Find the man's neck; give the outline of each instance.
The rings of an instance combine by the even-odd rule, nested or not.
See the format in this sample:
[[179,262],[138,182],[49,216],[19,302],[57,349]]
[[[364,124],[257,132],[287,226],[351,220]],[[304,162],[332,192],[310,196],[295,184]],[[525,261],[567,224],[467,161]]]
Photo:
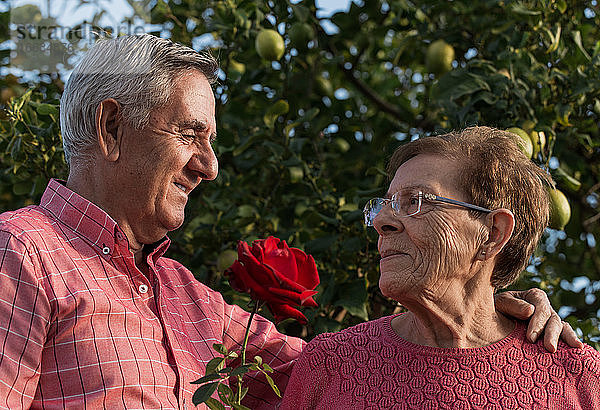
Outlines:
[[66,183],[66,187],[93,203],[102,209],[113,218],[119,227],[123,232],[127,238],[130,251],[134,254],[135,263],[140,271],[147,274],[147,265],[145,260],[143,251],[144,245],[137,240],[132,228],[125,218],[121,218],[106,205],[108,201],[104,200],[107,194],[102,185],[95,183],[100,179],[91,177],[86,173],[76,168],[71,170]]

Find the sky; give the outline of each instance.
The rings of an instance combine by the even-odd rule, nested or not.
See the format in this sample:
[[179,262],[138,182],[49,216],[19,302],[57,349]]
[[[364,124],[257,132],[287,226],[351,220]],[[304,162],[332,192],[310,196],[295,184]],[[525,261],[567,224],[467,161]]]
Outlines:
[[[69,28],[74,27],[84,22],[91,22],[93,17],[103,12],[103,18],[96,24],[103,28],[112,28],[113,32],[130,33],[140,33],[159,30],[160,26],[148,27],[149,15],[139,14],[149,9],[148,4],[153,4],[154,0],[140,0],[136,2],[141,5],[136,14],[126,0],[52,0],[8,0],[11,9],[30,4],[36,5],[41,12],[42,18],[51,17],[58,23],[62,33],[68,33]],[[11,56],[12,62],[11,67],[1,69],[0,74],[4,75],[7,70],[18,75],[33,74],[37,69],[45,70],[56,66],[63,77],[68,77],[69,71],[67,61],[72,64],[77,60],[79,53],[72,47],[83,47],[85,43],[70,43],[61,34],[55,35],[49,43],[46,37],[50,32],[57,33],[43,24],[31,26],[32,34],[26,32],[22,23],[15,19],[16,24],[12,30],[12,46],[5,43],[0,46],[13,49]],[[362,2],[362,0],[316,0],[317,14],[325,31],[329,33],[336,33],[338,28],[326,19],[336,12],[348,10],[352,1]],[[193,47],[197,49],[209,46],[213,39],[211,33],[194,38]],[[99,30],[88,26],[81,34],[84,39],[89,39],[86,45],[91,45],[95,36],[89,33]],[[136,15],[131,23],[122,23],[130,17]],[[290,0],[294,3],[298,3],[302,0]],[[18,13],[10,16],[18,19]],[[72,51],[66,52],[65,47]]]
[[[65,26],[72,26],[79,23],[84,20],[88,20],[100,10],[105,10],[107,15],[105,20],[101,23],[110,25],[123,20],[123,18],[132,15],[133,11],[126,0],[88,0],[87,4],[81,5],[81,0],[9,0],[12,8],[27,4],[35,4],[41,9],[43,14],[47,15],[48,11],[51,16],[58,17],[58,21]],[[348,11],[351,0],[315,0],[319,10],[317,14],[318,17],[327,17],[338,11]],[[299,1],[291,1],[296,4]],[[146,3],[149,1],[142,1]]]

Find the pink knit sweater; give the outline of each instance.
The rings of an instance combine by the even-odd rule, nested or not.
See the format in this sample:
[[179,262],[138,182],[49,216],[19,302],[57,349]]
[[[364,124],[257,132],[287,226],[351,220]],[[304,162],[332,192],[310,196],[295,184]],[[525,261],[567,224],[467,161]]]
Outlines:
[[296,363],[280,409],[537,409],[600,409],[600,353],[587,345],[580,349],[570,348],[560,342],[557,353],[548,353],[540,341],[532,345],[525,340],[525,326],[519,322],[511,334],[504,339],[489,346],[469,349],[449,348],[436,348],[412,344],[397,336],[391,327],[391,316],[364,323],[340,332],[320,335],[307,345]]

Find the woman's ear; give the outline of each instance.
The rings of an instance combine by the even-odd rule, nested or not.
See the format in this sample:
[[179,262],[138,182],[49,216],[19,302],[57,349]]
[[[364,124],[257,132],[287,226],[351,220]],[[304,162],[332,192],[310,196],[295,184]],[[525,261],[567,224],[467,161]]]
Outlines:
[[120,104],[115,100],[111,98],[100,102],[96,110],[96,132],[101,154],[108,161],[113,162],[119,159],[123,131],[123,125],[121,115]]
[[512,235],[515,223],[515,218],[513,214],[510,210],[504,208],[500,208],[489,213],[486,218],[485,223],[488,227],[489,235],[487,240],[481,247],[478,257],[479,259],[484,260],[495,257],[501,251]]

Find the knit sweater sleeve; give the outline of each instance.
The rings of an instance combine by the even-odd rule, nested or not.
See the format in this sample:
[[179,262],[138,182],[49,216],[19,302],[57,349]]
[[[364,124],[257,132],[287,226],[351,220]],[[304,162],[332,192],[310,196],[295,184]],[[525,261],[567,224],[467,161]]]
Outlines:
[[599,352],[587,345],[584,348],[585,354],[583,355],[581,375],[577,384],[577,390],[579,397],[581,408],[586,409],[600,409],[600,352]]
[[318,336],[307,344],[300,356],[297,360],[285,392],[280,409],[290,409],[288,410],[316,408],[326,395],[324,394],[330,378],[326,367],[321,363],[326,354],[324,347],[323,342],[327,338],[327,334],[323,334]]

